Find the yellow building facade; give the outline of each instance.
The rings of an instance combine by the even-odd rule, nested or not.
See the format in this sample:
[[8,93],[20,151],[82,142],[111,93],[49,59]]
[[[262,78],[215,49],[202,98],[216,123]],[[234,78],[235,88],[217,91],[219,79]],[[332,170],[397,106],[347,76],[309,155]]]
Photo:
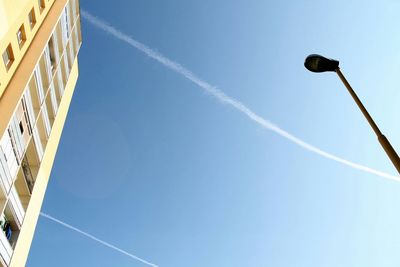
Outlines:
[[0,61],[0,266],[25,266],[56,152],[78,76],[78,66],[77,57],[82,41],[78,0],[0,0],[0,52],[2,57]]

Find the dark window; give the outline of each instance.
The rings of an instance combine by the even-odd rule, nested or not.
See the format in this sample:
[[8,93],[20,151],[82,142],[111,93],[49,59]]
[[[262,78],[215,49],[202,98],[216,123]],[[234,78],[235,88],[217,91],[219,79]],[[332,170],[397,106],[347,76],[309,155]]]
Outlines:
[[24,131],[24,128],[22,122],[23,121],[19,122],[19,128],[22,135]]

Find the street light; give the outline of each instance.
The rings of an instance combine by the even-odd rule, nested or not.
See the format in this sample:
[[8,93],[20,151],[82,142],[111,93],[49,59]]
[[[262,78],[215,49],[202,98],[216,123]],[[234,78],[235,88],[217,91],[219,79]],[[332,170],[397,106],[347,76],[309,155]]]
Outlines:
[[336,72],[339,77],[347,89],[358,106],[377,136],[379,142],[383,148],[397,170],[400,174],[400,159],[396,152],[388,140],[381,132],[376,124],[373,120],[364,106],[340,70],[339,65],[339,61],[326,58],[320,55],[312,54],[307,57],[304,64],[307,69],[312,72],[324,72],[329,71]]

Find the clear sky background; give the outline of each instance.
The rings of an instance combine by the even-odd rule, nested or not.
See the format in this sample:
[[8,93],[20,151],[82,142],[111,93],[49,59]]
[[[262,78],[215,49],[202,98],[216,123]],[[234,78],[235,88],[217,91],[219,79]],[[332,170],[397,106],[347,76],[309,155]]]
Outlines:
[[[42,210],[47,213],[162,267],[328,266],[400,266],[400,183],[353,169],[306,151],[272,132],[262,128],[228,105],[224,105],[189,81],[82,19],[83,44],[79,56],[80,75],[63,133]],[[400,3],[394,0],[366,1],[265,1],[247,0],[227,1],[211,0],[129,1],[81,0],[81,8],[106,21],[118,29],[186,67],[227,94],[241,101],[258,114],[308,142],[341,157],[393,174],[397,174],[356,105],[334,73],[314,74],[303,68],[304,57],[312,53],[319,53],[340,60],[341,69],[394,147],[400,152],[400,34],[398,18]],[[145,265],[41,217],[38,223],[27,266],[123,266],[140,267]]]

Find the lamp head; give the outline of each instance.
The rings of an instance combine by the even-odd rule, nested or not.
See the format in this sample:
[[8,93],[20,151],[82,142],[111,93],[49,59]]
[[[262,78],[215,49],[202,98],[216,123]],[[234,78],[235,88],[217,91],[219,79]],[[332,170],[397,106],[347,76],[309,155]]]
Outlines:
[[312,72],[316,72],[337,71],[335,70],[339,68],[339,61],[331,59],[326,58],[322,56],[315,54],[310,54],[305,60],[304,66],[310,71]]

